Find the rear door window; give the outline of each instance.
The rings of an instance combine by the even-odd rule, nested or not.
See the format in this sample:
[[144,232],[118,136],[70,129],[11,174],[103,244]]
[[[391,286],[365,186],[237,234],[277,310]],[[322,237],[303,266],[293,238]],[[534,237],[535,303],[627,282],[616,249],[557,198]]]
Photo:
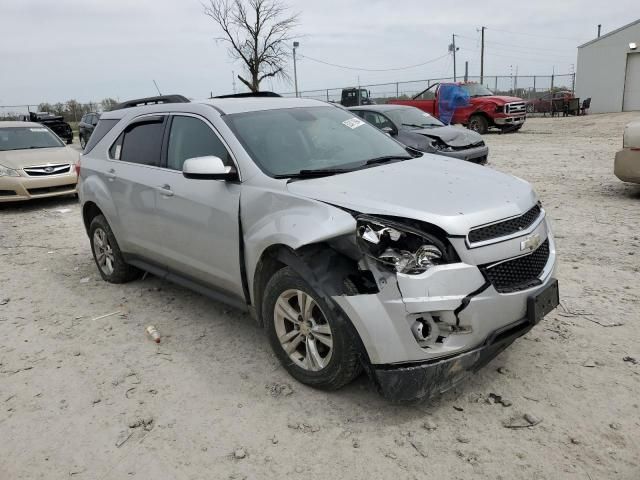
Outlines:
[[119,148],[117,147],[118,141],[114,145],[115,149],[112,158],[127,162],[153,166],[160,166],[161,156],[162,142],[166,119],[166,117],[154,116],[134,123],[126,128],[123,134]]

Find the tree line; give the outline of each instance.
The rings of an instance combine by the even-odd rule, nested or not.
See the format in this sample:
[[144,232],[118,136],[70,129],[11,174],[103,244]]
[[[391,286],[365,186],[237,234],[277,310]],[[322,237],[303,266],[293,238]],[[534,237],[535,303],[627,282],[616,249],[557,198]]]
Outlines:
[[48,112],[58,116],[62,116],[66,122],[78,122],[85,113],[101,111],[108,111],[120,102],[112,98],[106,98],[98,102],[81,103],[73,99],[69,100],[64,103],[60,102],[52,104],[45,102],[39,104],[37,108],[38,112]]

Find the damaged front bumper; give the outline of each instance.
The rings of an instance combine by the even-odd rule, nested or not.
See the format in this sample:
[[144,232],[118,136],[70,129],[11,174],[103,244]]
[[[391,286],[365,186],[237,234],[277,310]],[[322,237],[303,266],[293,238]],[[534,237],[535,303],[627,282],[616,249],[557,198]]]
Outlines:
[[473,163],[484,164],[487,162],[489,150],[488,146],[484,145],[485,146],[474,147],[463,149],[448,151],[441,150],[437,152],[438,154],[471,162]]
[[371,372],[377,386],[384,397],[397,402],[406,402],[426,398],[443,393],[455,386],[466,378],[480,369],[511,344],[514,340],[528,332],[534,325],[525,318],[497,330],[480,346],[469,351],[447,358],[434,360],[430,362],[400,366],[389,365],[383,366],[373,366]]
[[[370,364],[370,373],[383,394],[391,400],[404,401],[417,399],[445,391],[484,365],[519,336],[527,332],[541,316],[532,314],[531,302],[555,287],[555,294],[549,302],[551,307],[542,313],[542,317],[557,305],[557,282],[553,277],[556,261],[555,244],[549,230],[547,221],[544,219],[526,233],[548,239],[549,254],[537,284],[524,289],[502,294],[487,280],[478,266],[495,260],[494,256],[511,252],[507,257],[516,256],[520,250],[522,238],[518,237],[476,249],[459,250],[461,262],[434,267],[419,275],[392,274],[374,271],[380,289],[379,293],[350,296],[333,296],[334,300],[351,320],[364,344]],[[420,342],[411,328],[417,320],[429,326],[430,334]]]

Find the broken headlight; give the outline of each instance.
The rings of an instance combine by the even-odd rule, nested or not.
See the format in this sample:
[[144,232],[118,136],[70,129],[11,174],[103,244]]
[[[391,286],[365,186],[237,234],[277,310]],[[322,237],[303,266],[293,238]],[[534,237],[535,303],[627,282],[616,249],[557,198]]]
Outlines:
[[443,243],[431,235],[409,227],[385,220],[368,217],[360,217],[358,220],[356,233],[358,245],[364,254],[398,273],[411,274],[419,274],[424,272],[434,265],[446,263]]

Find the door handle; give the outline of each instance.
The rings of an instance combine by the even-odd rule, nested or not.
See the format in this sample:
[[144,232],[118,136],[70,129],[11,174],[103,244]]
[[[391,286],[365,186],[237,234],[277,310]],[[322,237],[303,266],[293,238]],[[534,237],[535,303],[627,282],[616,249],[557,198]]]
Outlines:
[[113,181],[116,177],[115,169],[112,168],[107,171],[106,176],[107,177],[109,181]]
[[174,193],[171,189],[170,185],[166,184],[156,187],[156,190],[160,192],[160,194],[166,197],[170,197],[174,195]]

